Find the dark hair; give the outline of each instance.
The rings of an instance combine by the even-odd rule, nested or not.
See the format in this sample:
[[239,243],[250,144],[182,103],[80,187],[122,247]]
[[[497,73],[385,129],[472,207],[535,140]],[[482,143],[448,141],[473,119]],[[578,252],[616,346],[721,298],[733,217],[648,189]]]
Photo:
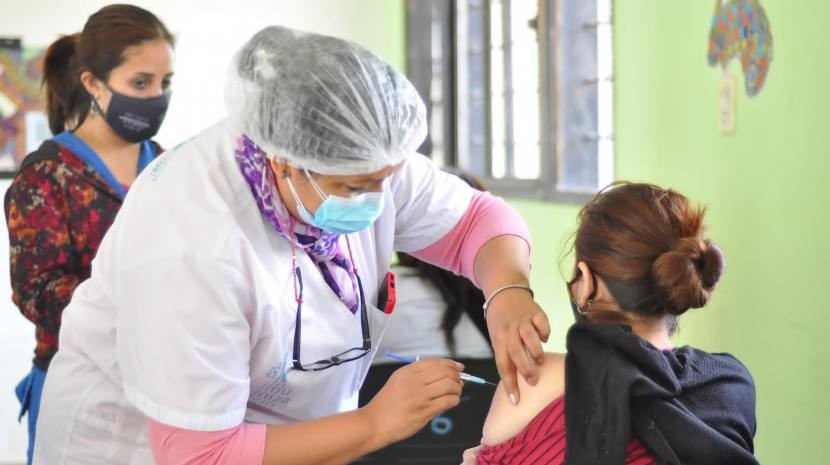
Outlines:
[[[442,318],[441,327],[446,342],[450,350],[451,356],[455,356],[456,345],[453,333],[463,314],[466,312],[491,347],[490,340],[482,310],[484,299],[482,292],[470,281],[464,277],[422,261],[405,253],[398,252],[399,264],[416,270],[419,275],[429,281],[440,293],[446,304],[446,308]],[[477,178],[470,174],[462,171],[450,168],[444,168],[445,171],[455,175],[477,190],[484,191],[484,186]]]
[[704,307],[724,270],[724,258],[720,249],[704,236],[704,208],[692,206],[687,198],[677,192],[650,184],[618,182],[599,192],[579,213],[574,243],[576,261],[584,261],[594,273],[602,279],[622,311],[653,318],[681,315],[689,309]]
[[46,88],[48,117],[50,129],[54,134],[62,132],[71,125],[74,130],[83,123],[91,107],[91,99],[80,80],[80,74],[87,70],[100,80],[106,81],[111,71],[123,62],[125,49],[154,39],[163,39],[174,46],[174,38],[164,25],[153,13],[133,5],[113,4],[104,7],[89,17],[82,32],[62,37],[50,45],[45,55],[44,61],[43,84]]

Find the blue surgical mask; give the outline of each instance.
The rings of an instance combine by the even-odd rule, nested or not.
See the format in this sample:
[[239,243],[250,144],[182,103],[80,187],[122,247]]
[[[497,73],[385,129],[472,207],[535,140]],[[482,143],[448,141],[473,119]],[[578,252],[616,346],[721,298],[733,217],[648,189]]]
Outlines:
[[309,173],[304,169],[306,175],[323,201],[313,215],[302,204],[290,179],[286,179],[297,206],[298,213],[303,221],[326,231],[341,234],[348,234],[364,230],[377,220],[384,208],[384,192],[369,192],[350,197],[343,197],[326,194]]

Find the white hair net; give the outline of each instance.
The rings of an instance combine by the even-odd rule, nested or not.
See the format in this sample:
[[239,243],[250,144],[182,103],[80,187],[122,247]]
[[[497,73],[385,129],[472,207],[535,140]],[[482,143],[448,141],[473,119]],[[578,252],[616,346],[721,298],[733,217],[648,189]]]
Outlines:
[[294,165],[322,174],[345,175],[370,173],[401,162],[420,145],[426,135],[426,114],[423,102],[410,82],[380,58],[358,45],[336,38],[272,26],[259,31],[236,53],[228,73],[225,92],[226,105],[231,121],[271,157],[283,159]]

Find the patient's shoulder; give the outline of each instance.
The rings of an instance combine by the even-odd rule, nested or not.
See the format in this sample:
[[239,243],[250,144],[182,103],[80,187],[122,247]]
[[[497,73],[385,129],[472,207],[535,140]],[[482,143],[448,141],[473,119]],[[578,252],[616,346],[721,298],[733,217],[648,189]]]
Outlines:
[[497,389],[484,425],[482,444],[492,445],[507,441],[521,432],[536,416],[542,410],[554,400],[564,394],[564,370],[565,354],[546,353],[544,362],[539,368],[539,380],[535,387],[528,385],[523,378],[519,375],[519,404],[513,405],[510,401],[501,383]]

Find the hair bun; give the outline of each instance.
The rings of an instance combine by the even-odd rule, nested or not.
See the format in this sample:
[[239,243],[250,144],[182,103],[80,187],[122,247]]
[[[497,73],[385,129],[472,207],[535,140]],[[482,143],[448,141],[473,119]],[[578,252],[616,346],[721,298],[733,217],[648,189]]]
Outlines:
[[676,315],[680,315],[690,308],[700,308],[706,304],[714,287],[721,277],[724,266],[724,259],[721,250],[709,241],[694,237],[689,237],[678,240],[672,249],[660,255],[655,261],[652,267],[652,278],[656,289],[661,295],[666,305],[666,312]]
[[705,242],[706,248],[701,258],[700,271],[703,287],[708,290],[712,289],[719,281],[723,273],[725,263],[723,253],[719,247],[706,240]]

